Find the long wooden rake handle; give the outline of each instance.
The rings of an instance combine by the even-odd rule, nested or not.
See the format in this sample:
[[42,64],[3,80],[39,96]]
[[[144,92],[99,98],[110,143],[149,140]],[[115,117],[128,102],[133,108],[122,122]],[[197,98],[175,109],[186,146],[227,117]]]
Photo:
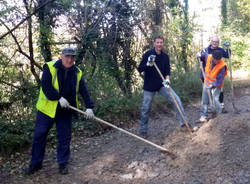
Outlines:
[[[184,121],[185,126],[186,126],[189,133],[193,133],[192,132],[187,121],[182,112],[180,108],[178,103],[177,103],[175,98],[173,94],[172,93],[172,92],[169,88],[164,85],[165,89],[166,87],[168,91],[169,91],[170,95],[174,102],[176,106]],[[163,76],[155,62],[153,62],[153,64],[159,74],[162,79],[163,82],[165,80]]]
[[[165,148],[154,143],[143,138],[136,135],[125,130],[114,125],[99,118],[94,116],[93,119],[94,120],[101,123],[109,126],[114,128],[118,130],[135,138],[140,140],[157,148],[166,153],[173,159],[175,159],[177,156],[173,153],[169,151]],[[68,107],[86,116],[86,113],[81,110],[78,109],[72,106],[70,106]]]

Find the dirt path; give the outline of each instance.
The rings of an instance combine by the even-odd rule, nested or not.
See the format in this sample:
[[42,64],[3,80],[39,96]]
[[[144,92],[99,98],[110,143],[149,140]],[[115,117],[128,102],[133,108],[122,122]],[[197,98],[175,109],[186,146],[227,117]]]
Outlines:
[[[177,117],[173,113],[161,114],[157,114],[150,119],[149,130],[149,140],[157,144],[161,145],[174,152],[178,155],[177,159],[173,160],[168,156],[155,148],[142,142],[115,130],[110,131],[100,136],[86,139],[80,137],[72,141],[72,153],[69,165],[70,173],[64,176],[59,175],[57,167],[55,150],[47,154],[43,169],[31,176],[25,177],[18,173],[3,177],[0,183],[23,183],[28,184],[37,183],[70,184],[68,183],[81,184],[163,184],[167,183],[176,184],[250,184],[250,178],[250,87],[236,91],[236,105],[240,110],[240,114],[236,115],[232,113],[233,111],[230,99],[230,94],[225,95],[225,103],[226,109],[230,112],[221,115],[207,123],[203,124],[197,132],[190,134],[182,132],[178,129]],[[198,101],[184,108],[192,123],[199,118],[199,114],[200,102]],[[128,130],[131,132],[137,134],[138,130],[138,124]],[[20,168],[23,168],[25,162],[20,161]],[[27,154],[26,160],[26,164],[29,158]]]

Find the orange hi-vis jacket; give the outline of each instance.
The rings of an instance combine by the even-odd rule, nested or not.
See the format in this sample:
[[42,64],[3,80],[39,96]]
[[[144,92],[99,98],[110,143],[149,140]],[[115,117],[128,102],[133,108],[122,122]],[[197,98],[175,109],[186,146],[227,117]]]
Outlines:
[[[226,64],[223,59],[220,59],[218,63],[214,66],[212,70],[211,71],[212,61],[212,54],[208,55],[208,56],[205,68],[205,73],[204,71],[205,77],[204,75],[205,79],[205,84],[209,86],[210,85],[217,80],[216,79],[216,78],[219,71],[224,67],[226,67],[225,74],[224,78],[225,77],[227,74],[227,68]],[[223,80],[223,81],[221,85],[216,88],[222,88],[224,85],[224,79]]]

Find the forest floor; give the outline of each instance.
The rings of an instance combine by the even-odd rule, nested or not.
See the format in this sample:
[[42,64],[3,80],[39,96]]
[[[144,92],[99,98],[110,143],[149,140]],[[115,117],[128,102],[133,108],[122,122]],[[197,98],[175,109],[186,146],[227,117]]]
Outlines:
[[[71,158],[69,164],[69,175],[59,175],[56,160],[56,150],[52,149],[46,152],[46,157],[42,169],[36,173],[30,176],[25,176],[21,174],[21,170],[28,165],[29,158],[29,150],[16,160],[18,166],[11,171],[7,173],[4,169],[0,170],[0,174],[1,178],[0,183],[32,184],[37,183],[45,184],[49,183],[54,184],[250,184],[250,178],[250,87],[235,88],[235,105],[240,110],[240,114],[235,114],[232,107],[231,94],[226,92],[225,97],[225,107],[228,112],[220,115],[204,124],[199,124],[200,128],[195,132],[191,134],[181,131],[178,127],[178,119],[173,111],[165,113],[155,113],[150,117],[149,126],[149,135],[148,140],[160,145],[173,152],[178,156],[174,161],[166,154],[147,144],[123,133],[113,129],[99,136],[89,138],[83,137],[74,137],[71,146]],[[200,99],[185,106],[185,110],[190,122],[192,123],[199,119]],[[133,126],[126,129],[138,135],[139,122]]]

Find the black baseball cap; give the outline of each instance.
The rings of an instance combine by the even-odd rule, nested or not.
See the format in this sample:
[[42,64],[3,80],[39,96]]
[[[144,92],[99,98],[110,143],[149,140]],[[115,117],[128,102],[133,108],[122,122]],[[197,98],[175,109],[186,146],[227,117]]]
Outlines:
[[222,52],[218,50],[215,50],[212,54],[212,55],[214,59],[219,60],[222,58]]

